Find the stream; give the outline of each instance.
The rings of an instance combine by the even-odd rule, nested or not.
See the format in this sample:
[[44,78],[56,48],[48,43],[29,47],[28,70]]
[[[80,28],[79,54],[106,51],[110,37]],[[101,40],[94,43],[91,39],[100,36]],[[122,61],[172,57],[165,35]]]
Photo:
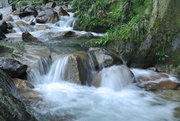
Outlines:
[[[104,67],[101,71],[102,74],[100,87],[88,86],[82,86],[79,84],[73,83],[67,79],[72,74],[67,72],[73,68],[68,67],[70,57],[69,53],[80,51],[86,52],[89,48],[82,46],[89,38],[64,38],[56,35],[68,31],[73,31],[78,35],[92,34],[95,37],[99,37],[105,35],[99,33],[80,31],[74,31],[73,29],[76,20],[73,16],[73,13],[69,13],[71,16],[64,16],[57,22],[53,24],[43,24],[44,25],[48,25],[51,29],[30,31],[25,26],[22,31],[29,31],[34,36],[38,38],[41,42],[39,43],[24,43],[21,39],[22,29],[16,26],[14,27],[15,33],[11,34],[7,34],[8,41],[15,44],[23,44],[24,48],[29,51],[29,52],[32,57],[26,56],[22,62],[31,65],[32,69],[28,76],[28,81],[32,82],[35,88],[32,90],[40,94],[36,100],[25,104],[29,112],[35,116],[38,121],[179,121],[175,116],[175,108],[179,106],[178,102],[167,100],[150,91],[146,91],[146,90],[137,86],[129,76],[129,74],[125,72],[121,73],[116,71],[117,65],[109,67]],[[141,76],[146,75],[153,75],[157,72],[134,68],[130,68],[136,79]],[[39,61],[43,54],[48,55],[47,53],[53,57],[54,57],[50,62],[47,58],[43,61]],[[15,21],[23,21],[27,23],[35,19],[33,17],[28,21],[23,20],[16,16],[11,15]],[[170,75],[171,80],[177,81],[177,79]],[[2,54],[2,56],[9,56],[9,54]],[[92,71],[92,67],[87,69]],[[42,24],[36,24],[35,27]],[[89,64],[93,67],[92,63]]]

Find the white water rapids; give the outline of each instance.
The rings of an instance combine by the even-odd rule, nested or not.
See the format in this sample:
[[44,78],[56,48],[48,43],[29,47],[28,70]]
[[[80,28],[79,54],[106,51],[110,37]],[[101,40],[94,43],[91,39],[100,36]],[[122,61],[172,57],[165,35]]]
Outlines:
[[[41,61],[46,64],[40,64],[40,70],[32,69],[31,75],[29,75],[31,80],[35,86],[34,90],[40,92],[42,95],[42,100],[39,100],[39,105],[32,107],[32,112],[39,121],[177,121],[174,117],[174,109],[176,106],[176,104],[165,100],[158,97],[154,94],[137,87],[135,84],[130,81],[127,82],[129,79],[126,72],[122,73],[113,71],[117,67],[104,68],[102,71],[103,79],[102,77],[101,87],[97,88],[93,87],[83,86],[71,83],[66,80],[64,76],[68,76],[67,69],[68,61],[69,57],[67,55],[56,60],[51,64],[47,62]],[[70,16],[66,16],[62,17],[60,21],[54,24],[44,24],[51,27],[51,29],[30,32],[37,38],[46,42],[51,41],[48,37],[48,35],[53,35],[59,32],[72,31],[74,26],[75,20],[72,13],[70,13]],[[132,69],[135,76],[142,74],[150,74],[149,71],[144,70]],[[20,21],[21,19],[16,16],[12,16],[15,21]],[[16,33],[23,33],[19,28],[15,27]],[[77,33],[82,34],[87,32],[81,31],[74,31]],[[97,36],[101,36],[104,34],[91,33]],[[41,25],[40,23],[35,25]]]
[[[113,79],[114,80],[122,81],[118,83],[124,83],[128,77],[123,78],[119,79],[117,75],[112,72],[114,71],[109,71],[108,79],[112,79],[112,81],[108,83],[103,82],[103,87],[97,88],[77,85],[64,80],[64,69],[65,71],[68,64],[68,56],[66,56],[54,61],[47,74],[41,75],[37,70],[32,74],[36,74],[33,77],[35,83],[35,90],[42,93],[43,97],[44,105],[46,105],[46,108],[35,108],[35,110],[43,115],[48,115],[56,117],[57,116],[66,117],[63,121],[175,121],[173,114],[173,110],[175,106],[175,104],[169,102],[164,100],[157,97],[153,94],[137,87],[132,83],[124,85],[119,87],[121,89],[117,90],[111,87],[117,87],[117,83],[113,83]],[[39,120],[44,121],[57,121],[57,119],[50,119],[39,117]],[[112,68],[106,68],[105,71],[108,71],[108,69],[113,69]],[[116,69],[116,66],[112,67]]]

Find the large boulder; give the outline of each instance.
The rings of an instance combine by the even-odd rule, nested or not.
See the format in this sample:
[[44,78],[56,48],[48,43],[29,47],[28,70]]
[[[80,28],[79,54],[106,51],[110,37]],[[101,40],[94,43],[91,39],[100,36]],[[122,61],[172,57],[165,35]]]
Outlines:
[[119,65],[121,66],[113,66],[106,68],[105,68],[94,76],[94,80],[93,78],[91,85],[95,86],[96,87],[106,87],[117,90],[121,89],[131,83],[133,83],[135,78],[134,75],[129,68],[124,65]]
[[59,19],[59,17],[57,13],[50,9],[44,9],[46,10],[42,11],[39,12],[37,17],[36,18],[36,22],[39,23],[54,23],[58,21]]
[[13,78],[25,78],[26,76],[26,74],[27,66],[22,64],[19,62],[15,60],[11,59],[0,59],[0,69],[4,70],[7,74]]
[[39,40],[37,38],[32,35],[28,32],[24,32],[23,34],[22,32],[22,40],[25,42],[37,42]]
[[38,13],[37,12],[35,6],[31,5],[26,6],[23,10],[23,15],[24,13],[27,17],[28,16],[32,15],[37,16]]
[[108,67],[114,65],[119,65],[123,63],[123,62],[119,55],[118,56],[115,52],[101,48],[90,48],[89,50],[89,54],[93,60],[93,62],[96,68],[98,69],[102,69],[104,67]]
[[22,17],[31,16],[29,15],[37,16],[38,13],[37,12],[35,6],[31,5],[26,5],[28,6],[21,7],[17,9],[14,13],[15,14],[20,16],[18,17]]

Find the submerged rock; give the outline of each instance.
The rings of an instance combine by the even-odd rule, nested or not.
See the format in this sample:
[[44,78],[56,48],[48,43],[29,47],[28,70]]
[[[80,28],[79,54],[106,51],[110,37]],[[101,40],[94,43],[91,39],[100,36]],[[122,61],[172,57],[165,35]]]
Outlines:
[[22,32],[22,40],[25,42],[35,42],[39,41],[39,40],[28,32],[24,32],[23,34]]
[[47,10],[41,11],[39,12],[37,17],[36,18],[36,22],[39,23],[54,23],[58,21],[59,19],[59,17],[57,13],[50,9],[45,9]]
[[172,80],[164,80],[166,81],[157,82],[159,83],[155,82],[150,82],[143,85],[145,89],[146,88],[148,90],[167,90],[171,89],[174,90],[180,87],[180,83],[171,81]]
[[22,21],[19,21],[15,23],[22,32],[23,32],[30,31],[28,32],[34,31],[33,27],[30,25]]
[[15,60],[11,59],[0,59],[0,69],[4,70],[6,73],[9,73],[7,74],[13,78],[26,78],[26,74],[27,66],[22,64],[19,62]]
[[36,28],[37,31],[41,30],[52,29],[47,25],[37,25]]
[[96,87],[101,87],[99,86],[106,87],[117,90],[122,89],[123,87],[128,85],[129,84],[134,82],[135,80],[134,74],[133,74],[129,68],[124,65],[119,65],[121,66],[112,66],[108,68],[105,68],[94,76],[94,78],[91,83],[91,85],[95,86]]

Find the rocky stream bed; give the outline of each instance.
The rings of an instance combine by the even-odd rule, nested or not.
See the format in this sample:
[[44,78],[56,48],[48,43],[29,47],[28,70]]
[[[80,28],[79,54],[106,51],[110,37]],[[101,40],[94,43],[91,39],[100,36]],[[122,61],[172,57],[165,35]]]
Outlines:
[[179,91],[180,83],[178,76],[161,72],[157,72],[155,67],[144,69],[127,67],[126,62],[120,55],[113,51],[105,48],[89,47],[85,46],[85,42],[90,39],[104,36],[104,33],[98,33],[72,30],[77,20],[70,11],[71,6],[65,3],[57,4],[50,2],[45,5],[29,5],[14,9],[13,5],[0,9],[0,85],[0,121],[180,121],[180,96]]

